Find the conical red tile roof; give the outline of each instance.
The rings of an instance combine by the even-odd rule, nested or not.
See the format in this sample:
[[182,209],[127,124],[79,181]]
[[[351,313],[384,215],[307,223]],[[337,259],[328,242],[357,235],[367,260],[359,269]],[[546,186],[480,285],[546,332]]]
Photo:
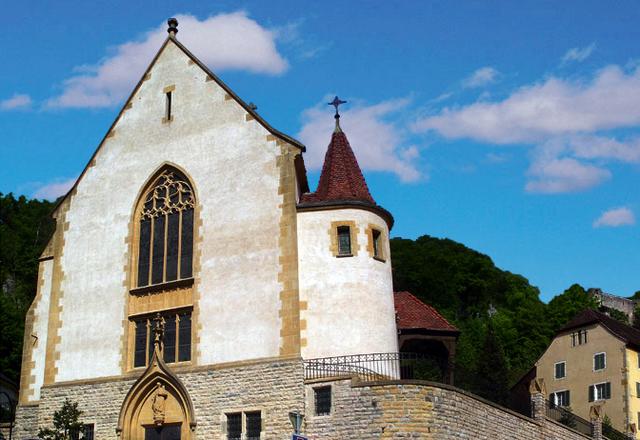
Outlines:
[[354,153],[345,134],[338,126],[332,135],[330,144],[326,153],[324,163],[316,192],[303,195],[301,202],[357,201],[368,203],[375,205],[375,201],[371,195]]

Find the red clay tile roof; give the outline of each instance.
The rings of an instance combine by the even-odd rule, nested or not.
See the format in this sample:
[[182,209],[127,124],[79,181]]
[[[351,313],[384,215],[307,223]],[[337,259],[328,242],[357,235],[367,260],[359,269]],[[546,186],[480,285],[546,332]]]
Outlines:
[[397,325],[398,329],[423,329],[445,331],[458,332],[458,329],[447,321],[436,309],[431,306],[426,304],[410,293],[405,291],[394,292],[394,300],[397,319]]
[[341,201],[359,201],[376,205],[370,193],[353,151],[344,132],[338,128],[333,134],[325,156],[324,163],[316,192],[302,195],[301,203],[314,202]]

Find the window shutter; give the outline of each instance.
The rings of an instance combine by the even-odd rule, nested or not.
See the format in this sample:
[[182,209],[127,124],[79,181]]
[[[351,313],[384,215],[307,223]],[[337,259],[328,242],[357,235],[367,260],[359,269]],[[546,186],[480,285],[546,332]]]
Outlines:
[[607,399],[610,399],[611,397],[611,384],[612,383],[608,382],[605,385],[605,396],[603,396]]
[[568,390],[564,393],[566,393],[566,399],[565,406],[570,406],[571,402],[570,404],[570,391]]
[[590,385],[588,391],[588,400],[589,402],[593,402],[594,400],[594,386],[592,385]]

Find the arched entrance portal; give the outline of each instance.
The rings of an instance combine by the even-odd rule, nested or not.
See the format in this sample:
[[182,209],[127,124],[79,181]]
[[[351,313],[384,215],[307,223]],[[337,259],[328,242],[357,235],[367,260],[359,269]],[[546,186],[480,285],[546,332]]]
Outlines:
[[158,315],[155,320],[154,352],[150,364],[141,377],[136,381],[127,394],[122,405],[119,417],[117,432],[122,440],[191,440],[196,426],[196,422],[192,402],[184,385],[166,365],[163,360],[162,351],[162,342],[163,327],[162,318]]

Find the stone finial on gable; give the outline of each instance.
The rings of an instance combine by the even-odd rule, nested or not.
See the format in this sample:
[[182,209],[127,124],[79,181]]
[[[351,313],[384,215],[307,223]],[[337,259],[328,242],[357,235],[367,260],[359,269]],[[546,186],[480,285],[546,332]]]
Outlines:
[[178,27],[178,20],[175,18],[169,18],[167,22],[169,27],[167,31],[171,37],[175,37],[178,32],[177,25]]
[[602,405],[592,405],[589,412],[589,416],[591,420],[598,420],[602,419]]
[[546,395],[546,389],[545,385],[544,380],[543,378],[537,378],[533,380],[532,380],[530,384],[529,390],[530,394],[541,394]]

